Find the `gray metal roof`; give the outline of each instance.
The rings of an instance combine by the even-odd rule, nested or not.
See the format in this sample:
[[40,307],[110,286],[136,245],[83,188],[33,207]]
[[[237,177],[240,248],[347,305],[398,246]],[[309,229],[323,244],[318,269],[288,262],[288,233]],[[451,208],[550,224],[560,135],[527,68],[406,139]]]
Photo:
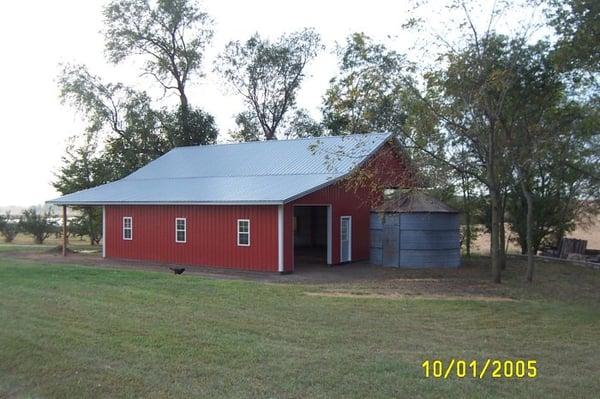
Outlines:
[[330,184],[348,174],[355,167],[364,161],[387,141],[390,135],[386,133],[369,134],[245,143],[212,145],[176,148],[123,179],[100,186],[66,195],[47,202],[59,205],[148,204],[279,204],[287,202]]

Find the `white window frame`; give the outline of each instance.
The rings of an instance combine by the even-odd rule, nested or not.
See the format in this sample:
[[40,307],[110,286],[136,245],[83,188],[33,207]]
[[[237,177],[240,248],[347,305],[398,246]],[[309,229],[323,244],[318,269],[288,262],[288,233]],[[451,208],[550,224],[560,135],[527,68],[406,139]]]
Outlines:
[[[175,242],[178,243],[186,243],[187,241],[187,219],[185,218],[175,218]],[[183,230],[179,230],[178,227],[178,222],[183,220],[184,226]],[[184,240],[178,240],[178,232],[182,231],[184,235]]]
[[[251,237],[250,230],[251,232],[250,224],[250,220],[248,219],[238,219],[237,222],[237,245],[240,246],[250,246],[251,241]],[[240,222],[247,222],[248,227],[248,231],[246,232],[241,232],[240,229]],[[240,235],[242,234],[247,234],[248,238],[248,240],[247,244],[241,243],[240,242]]]
[[[132,240],[133,238],[133,218],[130,216],[126,216],[122,218],[122,239],[128,241]],[[125,234],[126,229],[130,231],[130,236],[128,239]],[[127,228],[125,224],[125,220],[129,220],[129,227]]]

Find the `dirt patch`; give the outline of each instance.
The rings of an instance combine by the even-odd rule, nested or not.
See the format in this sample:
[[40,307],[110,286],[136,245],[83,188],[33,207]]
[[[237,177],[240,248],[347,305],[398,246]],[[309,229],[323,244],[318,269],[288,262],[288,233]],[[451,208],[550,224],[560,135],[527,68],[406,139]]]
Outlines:
[[437,295],[433,294],[427,295],[409,295],[396,292],[382,293],[354,292],[346,292],[338,291],[336,292],[305,292],[305,294],[309,296],[330,297],[353,298],[359,298],[395,300],[417,299],[430,300],[445,300],[452,301],[459,300],[474,301],[497,302],[515,302],[516,300],[508,297],[476,296],[475,295],[465,296]]

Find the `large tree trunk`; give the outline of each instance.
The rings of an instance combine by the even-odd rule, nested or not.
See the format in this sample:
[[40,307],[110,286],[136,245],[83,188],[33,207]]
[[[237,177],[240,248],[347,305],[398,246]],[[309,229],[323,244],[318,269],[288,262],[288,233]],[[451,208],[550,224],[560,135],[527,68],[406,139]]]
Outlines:
[[463,203],[465,214],[465,242],[466,256],[471,257],[472,232],[471,223],[470,198],[469,196],[467,179],[463,174],[462,179]]
[[506,270],[506,260],[507,244],[505,224],[505,216],[506,198],[506,194],[501,196],[499,204],[499,240],[500,244],[499,249],[499,260],[500,270]]
[[506,270],[506,235],[504,219],[504,212],[502,211],[502,207],[499,207],[499,227],[498,225],[499,231],[499,265],[501,270]]
[[534,267],[534,255],[533,232],[533,198],[531,193],[528,189],[526,184],[524,180],[521,180],[521,186],[523,194],[525,197],[527,205],[526,227],[527,259],[527,270],[526,275],[527,281],[531,283],[533,279]]
[[471,221],[471,217],[470,212],[471,211],[467,210],[465,216],[465,221],[466,227],[465,236],[466,252],[466,256],[469,257],[471,256],[471,246],[472,236]]

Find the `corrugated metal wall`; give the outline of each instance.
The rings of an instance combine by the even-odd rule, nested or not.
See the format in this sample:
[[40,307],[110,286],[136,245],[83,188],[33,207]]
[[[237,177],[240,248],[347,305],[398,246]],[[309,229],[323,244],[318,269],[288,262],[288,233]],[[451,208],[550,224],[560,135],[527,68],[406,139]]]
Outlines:
[[[213,266],[262,271],[278,271],[277,226],[277,206],[106,206],[106,256],[111,258],[138,259],[185,265]],[[251,245],[247,247],[237,246],[237,219],[249,219],[251,224]],[[175,243],[175,218],[187,218],[187,243]],[[130,215],[133,219],[133,239],[129,241],[122,239],[122,219]]]
[[425,267],[460,267],[460,252],[459,215],[455,213],[402,213],[398,214],[390,213],[385,214],[372,212],[370,225],[371,239],[370,258],[372,263],[387,266],[420,268]]

